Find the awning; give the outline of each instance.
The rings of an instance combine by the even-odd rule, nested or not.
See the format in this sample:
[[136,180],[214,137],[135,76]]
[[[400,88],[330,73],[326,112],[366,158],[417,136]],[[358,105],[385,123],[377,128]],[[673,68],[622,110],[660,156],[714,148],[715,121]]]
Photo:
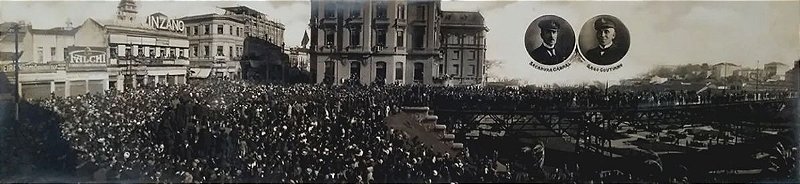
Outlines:
[[208,78],[211,72],[211,68],[191,68],[191,74],[188,76],[191,78],[204,78],[202,79]]

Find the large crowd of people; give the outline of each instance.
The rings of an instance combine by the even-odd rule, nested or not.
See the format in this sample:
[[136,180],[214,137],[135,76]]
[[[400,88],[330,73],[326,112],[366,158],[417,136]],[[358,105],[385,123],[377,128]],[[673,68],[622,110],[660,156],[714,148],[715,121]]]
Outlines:
[[[455,155],[439,153],[403,132],[384,126],[384,118],[398,111],[401,106],[417,106],[475,108],[556,109],[587,107],[636,106],[643,103],[691,103],[740,101],[757,98],[758,94],[745,93],[709,94],[686,92],[608,92],[596,90],[536,89],[499,89],[463,87],[389,86],[331,86],[300,84],[292,85],[258,85],[240,81],[210,80],[184,85],[148,86],[124,92],[108,91],[104,94],[90,94],[64,98],[54,97],[34,102],[35,106],[55,115],[51,119],[75,156],[75,172],[96,181],[254,182],[279,182],[290,183],[313,182],[338,183],[409,182],[418,183],[567,181],[576,179],[563,171],[547,175],[525,164],[499,160],[495,154],[470,154],[469,148]],[[786,97],[787,92],[764,93],[764,98]],[[507,172],[496,172],[498,162],[505,162]],[[618,175],[600,174],[597,178],[609,177]],[[628,175],[629,180],[635,181],[635,176]]]

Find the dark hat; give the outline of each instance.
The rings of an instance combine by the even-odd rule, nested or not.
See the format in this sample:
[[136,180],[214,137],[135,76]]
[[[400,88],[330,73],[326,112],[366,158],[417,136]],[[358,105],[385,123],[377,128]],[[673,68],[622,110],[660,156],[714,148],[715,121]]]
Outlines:
[[560,26],[555,20],[544,20],[539,22],[538,27],[543,30],[547,29],[552,30],[558,30]]
[[615,23],[612,21],[608,19],[603,17],[596,20],[594,25],[595,29],[595,30],[599,30],[605,28],[615,28]]

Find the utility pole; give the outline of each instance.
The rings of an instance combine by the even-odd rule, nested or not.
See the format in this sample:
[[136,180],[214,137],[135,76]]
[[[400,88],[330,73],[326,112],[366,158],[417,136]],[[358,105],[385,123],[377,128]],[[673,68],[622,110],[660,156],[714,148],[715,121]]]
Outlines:
[[14,89],[15,89],[14,93],[15,101],[15,121],[19,122],[19,106],[20,102],[19,85],[19,79],[20,81],[19,74],[20,70],[19,65],[19,57],[20,59],[19,53],[18,42],[19,42],[18,38],[19,30],[20,29],[19,24],[14,24],[12,28],[13,30],[14,28],[15,42],[15,63],[14,61],[15,69],[15,81],[14,85],[15,85]]

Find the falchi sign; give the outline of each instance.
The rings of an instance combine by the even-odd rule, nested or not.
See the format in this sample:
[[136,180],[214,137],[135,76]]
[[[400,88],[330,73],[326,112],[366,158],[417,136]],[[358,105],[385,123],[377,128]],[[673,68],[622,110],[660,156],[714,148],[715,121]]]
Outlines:
[[106,54],[105,48],[99,47],[67,47],[68,56],[67,61],[73,64],[104,64],[108,62]]
[[149,26],[155,28],[159,30],[164,30],[176,32],[183,32],[185,26],[183,21],[179,20],[170,19],[165,15],[160,13],[156,13],[147,17],[145,23]]

